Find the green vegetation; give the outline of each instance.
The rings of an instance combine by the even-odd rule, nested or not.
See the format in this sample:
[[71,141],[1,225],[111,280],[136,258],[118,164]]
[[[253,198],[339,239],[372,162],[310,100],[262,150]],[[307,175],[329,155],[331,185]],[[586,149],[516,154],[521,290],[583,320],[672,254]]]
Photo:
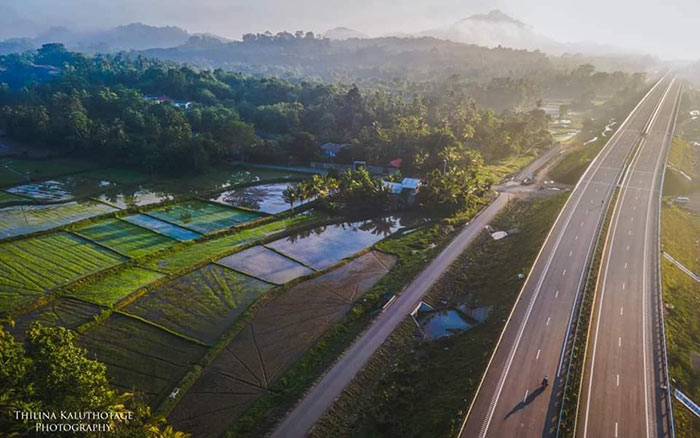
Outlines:
[[127,306],[124,311],[141,317],[180,333],[207,343],[214,342],[256,298],[273,286],[218,265],[210,264],[167,283],[161,286]]
[[0,186],[7,186],[25,183],[28,181],[39,181],[51,177],[76,173],[95,168],[95,164],[88,161],[82,160],[62,158],[40,159],[0,158]]
[[0,262],[4,266],[0,278],[0,312],[7,312],[45,293],[49,290],[77,279],[85,275],[99,271],[123,262],[124,258],[110,251],[104,249],[79,237],[63,232],[22,240],[0,243]]
[[203,234],[207,234],[224,228],[228,228],[245,222],[249,222],[263,217],[253,213],[198,200],[192,200],[166,206],[149,211],[148,214],[157,218]]
[[[676,381],[678,388],[695,401],[700,400],[700,298],[696,282],[668,260],[662,259],[661,270],[663,294],[666,311],[665,319],[670,378]],[[662,248],[690,269],[696,273],[700,271],[700,264],[697,253],[697,244],[693,236],[700,236],[700,215],[674,206],[665,206],[662,210]],[[680,437],[692,437],[700,434],[700,420],[679,403],[674,401],[674,415],[676,422],[676,435]]]
[[164,274],[138,267],[129,267],[113,274],[93,280],[88,281],[72,288],[66,294],[76,297],[83,300],[110,307],[131,293],[163,277]]
[[687,175],[694,179],[700,177],[700,155],[692,149],[698,146],[692,146],[689,141],[686,140],[679,136],[674,136],[672,144],[669,153],[667,164],[678,170],[682,171]]
[[579,179],[595,157],[602,149],[605,144],[606,139],[604,138],[596,141],[591,144],[578,146],[573,150],[566,154],[562,160],[549,172],[549,176],[554,180],[561,183],[573,185],[577,183]]
[[[76,335],[64,327],[49,328],[34,324],[27,332],[25,343],[19,343],[0,326],[0,355],[3,365],[0,369],[0,430],[9,436],[32,436],[40,434],[34,430],[36,420],[16,421],[14,411],[53,412],[58,418],[59,412],[108,412],[134,415],[131,421],[118,418],[107,421],[113,429],[109,435],[119,438],[138,436],[153,438],[185,438],[185,434],[176,432],[170,427],[165,425],[164,419],[152,416],[148,407],[137,397],[130,393],[123,394],[110,387],[106,375],[105,365],[97,361],[88,359],[87,351],[75,345]],[[89,432],[72,432],[71,436],[87,437],[96,435]],[[47,423],[71,423],[71,420],[54,420]],[[101,421],[82,421],[88,424],[105,424]]]
[[0,207],[8,204],[19,203],[28,203],[32,201],[29,199],[9,193],[0,190]]
[[430,291],[426,300],[439,308],[443,299],[451,306],[487,307],[491,310],[485,322],[469,330],[436,340],[429,340],[419,336],[413,323],[408,319],[373,358],[312,432],[312,436],[375,436],[394,437],[453,436],[458,432],[466,409],[474,393],[523,282],[517,275],[527,272],[568,194],[560,194],[545,198],[537,198],[529,202],[521,201],[512,204],[495,219],[493,226],[498,229],[517,228],[521,231],[497,242],[484,233],[460,257]]
[[97,222],[78,229],[75,233],[126,256],[131,257],[137,257],[166,248],[178,242],[160,234],[155,233],[141,227],[116,219],[109,219]]

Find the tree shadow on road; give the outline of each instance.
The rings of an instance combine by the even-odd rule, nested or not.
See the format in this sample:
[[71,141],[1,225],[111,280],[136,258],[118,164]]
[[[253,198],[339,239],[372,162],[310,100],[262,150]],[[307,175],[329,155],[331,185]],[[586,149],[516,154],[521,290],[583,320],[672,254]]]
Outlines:
[[515,405],[513,409],[505,415],[504,420],[505,420],[509,417],[525,407],[530,403],[537,397],[545,391],[546,387],[541,386],[530,394],[522,401],[516,405]]

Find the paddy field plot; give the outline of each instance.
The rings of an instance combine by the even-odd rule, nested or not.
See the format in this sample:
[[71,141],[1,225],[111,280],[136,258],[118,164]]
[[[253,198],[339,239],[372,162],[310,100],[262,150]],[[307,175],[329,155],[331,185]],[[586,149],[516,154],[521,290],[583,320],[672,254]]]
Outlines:
[[42,201],[64,201],[87,196],[104,191],[116,185],[109,181],[89,178],[82,176],[66,176],[40,182],[25,184],[7,189],[6,192]]
[[219,189],[224,189],[235,186],[260,182],[275,180],[290,179],[297,179],[306,175],[287,171],[224,165],[218,167],[214,167],[204,174],[190,178],[185,181],[172,181],[171,185],[174,187],[182,187],[191,192],[204,191],[209,191]]
[[72,330],[85,323],[90,321],[104,309],[96,305],[69,298],[60,298],[50,302],[27,314],[21,316],[14,319],[16,325],[8,330],[14,335],[16,339],[24,339],[26,331],[32,323],[37,322],[45,326],[54,327],[61,326]]
[[16,206],[0,208],[0,238],[11,237],[50,229],[88,218],[116,211],[118,209],[93,201],[83,201],[51,205],[38,205]]
[[123,209],[154,204],[173,199],[175,195],[167,193],[155,191],[148,188],[139,187],[138,189],[130,190],[119,188],[105,192],[97,197],[98,200]]
[[85,275],[105,269],[125,261],[124,257],[77,236],[64,232],[20,240],[0,243],[0,313],[6,312],[39,296],[43,295],[46,291],[73,281]]
[[98,279],[81,284],[79,287],[67,293],[69,295],[87,301],[106,306],[111,306],[135,291],[163,277],[164,274],[150,270],[138,267],[129,267],[127,268]]
[[326,213],[311,210],[294,216],[290,218],[281,219],[263,224],[253,228],[239,229],[236,233],[200,242],[195,245],[180,247],[175,251],[153,260],[150,260],[143,265],[152,269],[170,273],[205,260],[211,261],[220,258],[243,244],[283,231],[287,228],[301,225],[311,221],[327,219]]
[[163,249],[177,243],[177,241],[161,234],[156,233],[145,228],[117,219],[106,219],[75,230],[76,233],[90,240],[98,243],[129,257],[137,257]]
[[126,307],[124,311],[154,322],[174,331],[208,343],[214,342],[256,298],[270,289],[272,285],[239,273],[218,265],[210,264],[165,284],[150,292]]
[[7,157],[0,159],[0,186],[6,186],[10,185],[21,184],[29,180],[34,181],[46,179],[56,175],[63,175],[73,173],[82,172],[95,167],[94,163],[76,160],[56,158],[48,159],[41,159],[35,160]]
[[190,229],[199,233],[206,234],[258,219],[262,217],[257,214],[198,200],[191,200],[155,209],[148,212],[149,215],[165,221],[173,223],[182,227]]
[[[241,207],[270,214],[276,214],[290,209],[290,205],[283,200],[283,191],[293,184],[291,183],[274,183],[269,184],[245,187],[231,190],[221,193],[211,198],[212,201],[223,204],[235,207]],[[295,204],[298,206],[303,204]]]
[[30,199],[12,194],[4,191],[0,191],[0,207],[12,203],[28,203],[32,202]]
[[206,347],[196,344],[141,321],[118,313],[113,313],[107,320],[90,328],[78,338],[78,344],[88,349],[89,355],[106,364],[108,378],[112,384],[123,390],[137,390],[145,393],[154,404],[166,397],[175,385],[191,367],[198,360],[206,353]]
[[263,246],[258,245],[222,258],[216,262],[220,264],[246,274],[274,284],[283,284],[296,278],[313,273],[314,271],[297,262],[275,252]]
[[399,229],[399,220],[391,217],[375,220],[363,221],[323,226],[303,233],[289,236],[267,244],[266,246],[286,255],[318,270],[324,269],[337,263],[341,260],[376,243]]
[[195,232],[169,223],[144,214],[136,214],[128,216],[122,217],[121,220],[153,231],[179,241],[186,241],[195,239],[201,236],[201,234]]
[[[385,275],[395,262],[395,256],[373,251],[321,276],[296,285],[261,308],[253,318],[205,370],[168,417],[169,421],[182,430],[204,436],[218,436],[280,377],[306,350],[312,346],[327,329],[344,315],[355,301]],[[212,411],[211,406],[220,407]]]

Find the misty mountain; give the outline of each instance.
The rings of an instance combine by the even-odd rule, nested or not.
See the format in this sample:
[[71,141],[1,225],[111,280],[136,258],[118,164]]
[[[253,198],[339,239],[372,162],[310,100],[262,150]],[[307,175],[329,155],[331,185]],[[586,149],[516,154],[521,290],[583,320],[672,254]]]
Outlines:
[[368,38],[368,35],[351,28],[343,27],[337,27],[326,31],[323,35],[323,37],[328,39],[335,40],[344,40],[354,38]]
[[52,43],[56,42],[64,44],[68,49],[87,53],[141,50],[152,48],[163,48],[179,46],[186,43],[192,35],[183,29],[173,26],[156,27],[138,23],[133,23],[126,25],[104,30],[90,31],[74,31],[64,27],[54,27],[32,38],[14,38],[0,42],[0,54],[35,49],[46,43]]

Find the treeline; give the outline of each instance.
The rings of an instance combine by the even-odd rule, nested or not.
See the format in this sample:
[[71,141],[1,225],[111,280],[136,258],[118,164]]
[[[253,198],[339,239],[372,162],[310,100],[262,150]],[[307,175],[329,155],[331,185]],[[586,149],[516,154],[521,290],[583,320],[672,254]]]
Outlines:
[[[424,175],[445,164],[441,153],[448,148],[479,152],[487,162],[547,145],[551,140],[546,128],[547,116],[538,109],[525,112],[485,110],[477,105],[466,85],[458,80],[414,88],[414,94],[375,90],[361,90],[357,87],[315,82],[292,82],[277,78],[262,78],[221,70],[200,70],[167,62],[121,54],[90,57],[67,51],[60,44],[48,44],[37,51],[0,57],[0,82],[17,84],[15,73],[37,65],[60,72],[50,80],[25,82],[20,86],[0,85],[0,127],[7,135],[28,143],[40,143],[65,153],[74,153],[158,172],[204,171],[210,164],[229,159],[239,159],[287,164],[303,164],[323,158],[319,145],[328,142],[349,144],[334,159],[341,163],[363,160],[376,165],[385,165],[391,160],[401,158],[404,173]],[[186,109],[167,103],[158,104],[145,99],[146,95],[160,95],[191,102]],[[498,89],[519,88],[518,81],[493,81],[484,93],[498,94]]]

